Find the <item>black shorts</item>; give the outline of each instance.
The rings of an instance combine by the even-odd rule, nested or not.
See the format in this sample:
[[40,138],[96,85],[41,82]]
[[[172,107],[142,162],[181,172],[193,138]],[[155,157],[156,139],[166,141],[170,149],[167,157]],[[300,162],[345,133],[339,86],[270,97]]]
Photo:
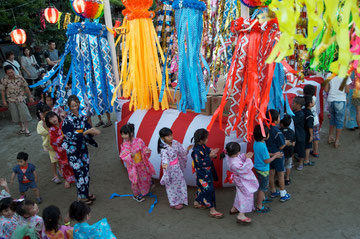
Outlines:
[[283,156],[282,158],[278,158],[274,160],[270,163],[270,169],[274,169],[277,172],[284,172],[285,170],[285,160]]
[[299,158],[305,158],[305,142],[298,142],[298,140],[295,144],[294,154],[295,153],[297,154]]
[[310,142],[306,142],[305,145],[305,149],[312,149],[313,143],[312,142],[308,143]]

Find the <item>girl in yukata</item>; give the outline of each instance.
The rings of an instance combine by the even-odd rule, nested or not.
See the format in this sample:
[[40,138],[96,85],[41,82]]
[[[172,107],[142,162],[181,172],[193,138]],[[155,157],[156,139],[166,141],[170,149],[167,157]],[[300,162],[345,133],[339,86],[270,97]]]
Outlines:
[[226,158],[228,167],[230,172],[232,172],[233,182],[236,187],[236,194],[233,206],[230,211],[230,215],[238,214],[237,219],[237,223],[247,224],[251,223],[251,218],[246,217],[245,214],[251,212],[254,208],[254,194],[258,189],[259,185],[256,177],[252,171],[253,163],[251,159],[253,155],[252,151],[246,154],[240,154],[241,149],[240,145],[236,142],[231,142],[226,145]]
[[107,239],[116,239],[115,235],[112,233],[110,225],[108,223],[106,218],[103,219],[92,225],[90,225],[86,222],[90,219],[90,213],[91,209],[88,205],[81,201],[76,201],[71,204],[69,211],[69,215],[70,219],[74,220],[78,223],[74,225],[73,236],[74,239],[96,239],[100,238]]
[[188,205],[187,185],[184,176],[184,170],[186,167],[187,155],[192,146],[189,146],[188,150],[185,150],[181,144],[177,141],[173,139],[173,134],[170,128],[162,128],[159,132],[160,137],[158,141],[158,152],[161,157],[161,163],[164,173],[160,183],[165,186],[170,205],[170,207],[179,210],[183,208],[183,205]]
[[128,123],[120,128],[120,133],[123,140],[121,147],[120,158],[125,162],[128,173],[129,179],[131,182],[131,186],[133,193],[133,199],[137,201],[137,202],[141,202],[145,200],[144,196],[148,194],[153,183],[151,177],[155,174],[155,170],[153,166],[149,160],[151,154],[151,150],[147,147],[142,139],[134,137],[135,128],[133,124]]
[[12,210],[13,202],[13,198],[9,197],[0,200],[0,238],[3,239],[7,239],[11,238],[12,235],[15,230],[18,223],[18,222],[15,215],[13,214],[16,213]]
[[217,177],[216,173],[212,159],[216,158],[218,153],[219,149],[211,149],[205,145],[208,141],[208,137],[209,133],[206,129],[198,129],[194,134],[193,140],[194,144],[193,151],[191,155],[193,160],[193,164],[196,174],[196,181],[197,187],[196,198],[194,203],[194,207],[200,209],[209,208],[210,210],[209,216],[213,218],[220,219],[224,217],[224,215],[215,209],[216,204],[215,199],[214,182],[213,184],[214,178],[212,177]]
[[93,139],[93,135],[97,135],[101,133],[98,129],[91,127],[85,116],[79,113],[80,102],[77,96],[71,95],[68,99],[68,105],[70,110],[62,124],[62,130],[64,137],[62,146],[66,151],[70,165],[73,169],[75,178],[78,197],[79,199],[89,205],[91,205],[96,198],[95,195],[89,193],[90,176],[89,175],[89,162],[90,162],[87,145],[90,144],[97,148],[97,143]]
[[72,239],[73,237],[73,228],[69,226],[65,226],[60,224],[61,219],[61,215],[60,210],[57,206],[47,206],[43,211],[43,215],[44,227],[42,231],[42,238],[45,239]]
[[65,188],[70,188],[70,184],[75,182],[74,172],[69,163],[65,149],[61,146],[63,142],[64,136],[62,132],[62,125],[61,118],[54,112],[51,111],[46,114],[45,119],[46,125],[49,129],[50,140],[50,144],[54,150],[56,154],[55,158],[58,162],[60,170],[62,176],[65,180]]
[[59,106],[55,107],[56,101],[56,99],[52,97],[50,93],[44,93],[45,104],[49,106],[53,112],[54,112],[60,116],[61,120],[64,120],[66,116],[66,112],[64,111],[62,107]]

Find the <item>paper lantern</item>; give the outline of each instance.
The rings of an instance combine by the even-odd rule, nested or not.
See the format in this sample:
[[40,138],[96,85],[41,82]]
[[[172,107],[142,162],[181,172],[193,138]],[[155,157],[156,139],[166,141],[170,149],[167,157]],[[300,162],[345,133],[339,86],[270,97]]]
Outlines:
[[13,42],[16,44],[20,45],[25,43],[27,38],[26,33],[23,29],[14,29],[11,33],[10,35]]
[[50,23],[53,24],[57,22],[59,18],[59,11],[54,7],[49,7],[44,10],[45,19]]
[[104,5],[102,0],[73,0],[69,2],[71,2],[71,6],[75,13],[79,16],[83,18],[87,18],[94,19],[100,18],[103,14],[103,11]]

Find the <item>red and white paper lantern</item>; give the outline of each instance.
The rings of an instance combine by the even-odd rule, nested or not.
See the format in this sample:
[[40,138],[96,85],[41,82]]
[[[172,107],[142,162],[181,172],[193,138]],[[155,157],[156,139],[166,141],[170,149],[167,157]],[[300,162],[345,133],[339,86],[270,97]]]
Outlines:
[[54,7],[49,7],[44,10],[45,19],[50,23],[53,24],[57,22],[59,18],[59,11]]
[[27,38],[26,32],[22,29],[14,29],[10,34],[12,40],[15,44],[19,44],[20,45],[25,43]]

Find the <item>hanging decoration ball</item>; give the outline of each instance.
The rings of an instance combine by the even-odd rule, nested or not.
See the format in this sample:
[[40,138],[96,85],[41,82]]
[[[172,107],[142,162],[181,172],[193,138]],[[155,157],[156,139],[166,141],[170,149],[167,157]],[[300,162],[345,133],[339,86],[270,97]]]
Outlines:
[[70,0],[71,6],[76,15],[80,16],[82,18],[96,19],[101,17],[103,14],[104,5],[103,0]]
[[14,29],[10,34],[12,41],[16,44],[20,45],[25,43],[27,38],[26,33],[23,29]]
[[44,12],[45,18],[48,22],[52,24],[57,23],[57,22],[59,18],[59,11],[54,7],[49,7],[44,10]]
[[245,5],[250,8],[255,8],[268,6],[271,2],[271,0],[241,0],[241,2]]
[[126,8],[126,9],[122,11],[123,15],[127,16],[129,20],[130,20],[138,18],[152,18],[155,16],[154,12],[148,10],[152,5],[153,4],[153,0],[122,0],[123,3]]

